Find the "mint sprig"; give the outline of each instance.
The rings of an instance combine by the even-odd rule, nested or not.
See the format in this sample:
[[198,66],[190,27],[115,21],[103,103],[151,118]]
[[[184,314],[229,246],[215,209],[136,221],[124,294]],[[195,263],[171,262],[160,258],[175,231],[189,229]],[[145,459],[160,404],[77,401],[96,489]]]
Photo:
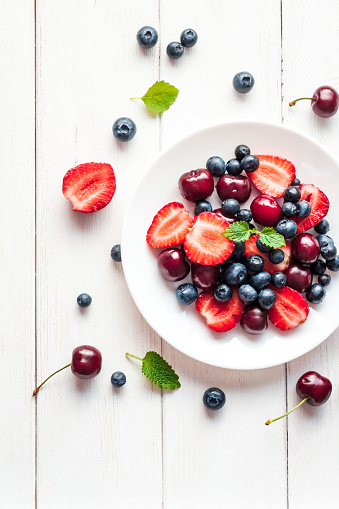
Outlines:
[[275,228],[269,227],[264,227],[262,231],[260,233],[260,241],[265,245],[274,248],[279,248],[286,245],[285,239],[284,239],[283,235],[280,234],[273,229]]
[[226,229],[222,234],[224,236],[228,239],[237,242],[245,241],[249,240],[250,236],[257,232],[256,228],[250,230],[249,225],[246,221],[238,221],[233,223],[228,227]]
[[126,353],[127,356],[140,360],[142,363],[142,373],[161,388],[173,390],[177,389],[181,387],[179,380],[179,376],[175,372],[168,362],[159,354],[153,351],[148,351],[144,357],[145,358],[140,358],[129,353]]
[[136,97],[130,99],[141,99],[149,110],[156,113],[161,113],[169,109],[170,107],[175,101],[178,95],[179,91],[176,87],[162,80],[163,81],[156,81],[148,90],[142,97]]

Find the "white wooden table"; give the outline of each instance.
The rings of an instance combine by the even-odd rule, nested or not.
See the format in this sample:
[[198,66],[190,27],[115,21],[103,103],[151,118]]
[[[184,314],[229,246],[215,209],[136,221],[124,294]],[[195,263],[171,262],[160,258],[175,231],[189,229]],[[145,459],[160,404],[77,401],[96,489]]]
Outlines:
[[[325,121],[315,116],[307,102],[289,110],[288,101],[312,93],[318,85],[329,84],[339,89],[339,4],[337,0],[209,0],[2,0],[0,21],[1,95],[1,233],[0,292],[1,326],[0,361],[1,384],[0,453],[0,506],[9,509],[99,508],[198,509],[209,507],[296,509],[336,508],[338,504],[339,391],[338,332],[312,352],[289,364],[260,371],[244,372],[213,368],[190,359],[171,348],[152,331],[136,309],[126,286],[121,266],[111,261],[110,248],[119,241],[125,206],[141,174],[160,150],[196,129],[225,119],[254,118],[282,122],[309,134],[333,151],[338,151],[339,115]],[[103,211],[89,216],[73,212],[61,193],[62,177],[70,167],[85,161],[106,161],[114,166],[118,188],[112,203]],[[294,385],[300,375],[311,368],[331,378],[334,388],[330,401],[318,410],[306,405],[287,419],[266,428],[263,423],[299,402]],[[95,345],[104,353],[101,376],[85,384],[75,378],[69,370],[59,374],[33,399],[31,394],[36,382],[70,361],[72,349],[83,342]],[[173,393],[163,393],[142,376],[139,365],[124,357],[126,351],[142,356],[150,348],[162,353],[179,373],[183,388]],[[174,106],[160,117],[150,115],[142,104],[128,98],[142,94],[160,77],[181,90]],[[166,43],[178,39],[184,27],[197,29],[200,41],[178,61],[170,61],[166,54]],[[112,137],[111,126],[116,118],[126,115],[135,120],[139,131],[132,142],[122,147]],[[211,416],[202,405],[203,390],[214,385],[223,388],[228,398],[225,408]],[[241,98],[232,88],[232,76],[243,69],[252,72],[257,83],[251,93]],[[159,44],[148,52],[136,45],[136,31],[147,23],[159,30]],[[119,393],[111,388],[110,374],[117,369],[127,373],[128,383]],[[90,293],[93,304],[82,313],[75,301],[80,292]]]

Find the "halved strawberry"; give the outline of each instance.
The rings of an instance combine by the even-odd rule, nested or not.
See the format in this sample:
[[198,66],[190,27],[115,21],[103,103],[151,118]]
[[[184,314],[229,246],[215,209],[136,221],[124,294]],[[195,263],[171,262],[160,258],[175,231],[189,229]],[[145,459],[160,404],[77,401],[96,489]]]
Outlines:
[[267,253],[263,253],[259,251],[256,245],[256,241],[259,236],[258,234],[256,235],[252,235],[248,241],[245,241],[245,256],[247,257],[254,254],[259,254],[264,260],[264,268],[263,270],[268,272],[271,274],[284,271],[288,266],[290,262],[291,256],[291,244],[285,239],[286,245],[279,248],[284,251],[285,257],[282,263],[276,265],[272,264],[269,260],[269,256]]
[[116,184],[114,171],[110,164],[102,163],[96,163],[93,162],[81,164],[69,170],[64,177],[62,191],[66,199],[70,200],[73,206],[73,210],[85,213],[91,213],[99,210],[107,206],[111,200],[116,190]]
[[296,171],[294,165],[288,160],[272,155],[257,155],[260,163],[259,167],[256,171],[247,174],[247,175],[257,189],[262,193],[270,196],[274,198],[279,198],[283,196],[284,191],[294,180],[296,176]]
[[227,302],[218,302],[214,297],[212,291],[203,291],[199,296],[196,302],[196,308],[199,313],[203,315],[209,328],[216,332],[226,332],[234,328],[240,320],[244,310],[244,304],[240,299],[236,288],[233,288],[233,297]]
[[234,246],[234,242],[221,235],[230,224],[218,214],[211,212],[204,212],[195,217],[195,220],[192,228],[186,236],[184,242],[184,249],[188,258],[193,262],[205,265],[214,265],[219,264],[226,260],[232,253]]
[[307,218],[303,219],[293,216],[292,219],[297,223],[298,227],[297,233],[299,234],[304,232],[319,223],[320,220],[324,218],[327,214],[329,209],[329,201],[327,197],[320,189],[315,186],[311,184],[302,184],[298,186],[301,192],[301,200],[305,200],[309,202],[311,206],[311,213]]
[[271,322],[278,328],[283,331],[289,330],[302,324],[306,321],[309,311],[309,307],[304,297],[297,291],[287,286],[280,288],[272,288],[276,295],[276,301],[272,308],[268,309],[268,315]]
[[161,248],[173,246],[182,243],[193,224],[193,219],[190,217],[188,212],[180,202],[170,202],[160,209],[154,217],[146,235],[146,240],[149,245],[155,248]]

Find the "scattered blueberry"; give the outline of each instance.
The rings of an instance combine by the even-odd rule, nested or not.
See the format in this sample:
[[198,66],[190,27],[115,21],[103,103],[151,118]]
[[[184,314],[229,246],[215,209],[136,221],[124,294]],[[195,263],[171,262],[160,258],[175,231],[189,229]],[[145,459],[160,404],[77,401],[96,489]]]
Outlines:
[[318,276],[318,281],[321,285],[326,286],[328,286],[331,282],[331,276],[328,274],[322,274]]
[[[282,219],[277,223],[276,227],[276,231],[288,239],[293,237],[296,235],[297,231],[297,226],[296,222],[290,219]],[[298,188],[293,188],[296,189]]]
[[207,160],[206,165],[206,169],[212,173],[213,177],[219,177],[223,175],[226,171],[226,165],[224,160],[220,157],[216,156],[212,156]]
[[240,165],[242,170],[248,173],[251,173],[255,171],[259,168],[259,164],[260,164],[258,157],[254,155],[249,155],[244,157],[241,161]]
[[262,270],[264,266],[264,259],[259,255],[250,255],[247,259],[247,261],[246,266],[249,271],[257,273],[262,271]]
[[250,149],[248,146],[244,145],[238,145],[235,149],[235,156],[238,161],[241,161],[245,156],[250,155]]
[[325,246],[326,245],[330,244],[334,244],[334,242],[332,238],[327,235],[323,234],[319,234],[321,235],[317,235],[316,238],[318,240],[320,247],[321,248]]
[[283,196],[285,201],[295,203],[299,201],[301,196],[301,193],[299,188],[294,186],[290,186],[286,189],[285,190]]
[[314,228],[315,231],[319,234],[325,234],[329,231],[330,227],[329,223],[326,219],[322,219]]
[[243,172],[239,161],[240,160],[234,159],[229,160],[226,164],[226,169],[227,173],[233,176],[236,176]]
[[240,221],[244,221],[250,223],[253,217],[252,212],[248,209],[241,209],[237,214],[237,220]]
[[261,308],[265,310],[269,309],[273,306],[276,301],[276,296],[273,290],[272,290],[268,288],[263,288],[260,292],[258,296],[258,303]]
[[203,402],[206,407],[211,410],[218,410],[224,406],[226,399],[225,393],[220,389],[215,387],[213,387],[206,390],[203,396]]
[[158,34],[156,30],[152,27],[148,26],[143,26],[145,27],[140,28],[136,36],[138,42],[140,46],[146,49],[148,49],[154,47],[158,40]]
[[239,261],[244,254],[245,252],[245,243],[242,241],[238,242],[235,242],[235,244],[232,252],[230,258],[234,261]]
[[273,249],[269,254],[269,260],[272,264],[276,265],[282,262],[284,262],[283,261],[285,257],[284,251],[280,249]]
[[253,302],[257,299],[258,295],[257,291],[250,285],[248,284],[242,284],[244,285],[240,286],[238,294],[240,299],[246,304],[252,302]]
[[222,284],[217,284],[214,289],[213,294],[215,299],[220,302],[225,302],[229,301],[232,297],[233,293],[231,287],[224,283]]
[[297,210],[297,208],[295,204],[291,202],[285,202],[282,207],[282,212],[284,217],[289,218],[296,214]]
[[86,308],[91,304],[92,300],[92,298],[86,293],[81,293],[77,298],[77,304],[82,308]]
[[233,81],[233,86],[237,92],[244,94],[244,93],[248,93],[253,87],[255,82],[253,76],[248,72],[239,72],[234,76]]
[[232,198],[231,198],[224,200],[221,206],[221,207],[223,214],[228,215],[234,216],[235,215],[239,212],[240,208],[239,202]]
[[261,251],[263,253],[269,253],[272,249],[272,247],[268,246],[267,246],[261,242],[260,237],[258,237],[256,241],[256,245],[259,251]]
[[326,263],[328,269],[335,272],[339,271],[339,255],[336,255],[334,259],[330,260],[329,259]]
[[123,373],[119,371],[115,372],[114,372],[111,377],[111,383],[114,387],[119,388],[125,384],[126,382],[126,375]]
[[224,276],[225,282],[229,285],[234,286],[238,286],[244,283],[247,276],[246,266],[240,263],[237,262],[230,265],[225,269]]
[[296,178],[292,183],[291,186],[299,186],[301,183],[300,179]]
[[334,259],[337,254],[337,248],[333,245],[335,244],[328,244],[326,245],[322,245],[321,250],[321,256],[326,260],[330,260]]
[[178,42],[173,42],[169,43],[166,49],[167,55],[172,59],[176,59],[180,58],[183,54],[184,50],[184,48],[182,44]]
[[281,272],[275,272],[271,277],[271,281],[273,285],[277,288],[281,288],[281,287],[285,286],[286,282],[287,282],[287,278],[285,274]]
[[271,281],[271,277],[269,273],[265,271],[258,273],[251,276],[250,281],[251,286],[252,286],[257,290],[261,290],[269,285]]
[[185,305],[189,305],[193,303],[197,298],[198,296],[198,292],[196,287],[192,284],[188,283],[184,283],[184,284],[179,285],[176,291],[176,297],[180,304]]
[[326,295],[326,291],[324,287],[320,284],[318,283],[314,283],[316,284],[312,284],[308,291],[306,293],[306,297],[308,301],[314,304],[318,304],[322,302]]
[[115,245],[114,245],[111,250],[111,258],[116,262],[121,262],[121,245],[119,244]]
[[192,47],[197,43],[198,37],[198,36],[195,30],[188,28],[190,29],[185,29],[181,34],[180,38],[181,44],[185,47]]
[[318,259],[318,260],[310,265],[310,268],[313,274],[318,275],[319,275],[323,274],[326,270],[326,263],[322,260]]
[[126,117],[122,117],[117,119],[114,123],[112,128],[114,137],[119,141],[123,142],[127,142],[131,140],[135,135],[137,130],[136,125],[130,118]]
[[300,200],[300,201],[296,203],[296,208],[297,210],[296,215],[300,218],[305,218],[309,216],[311,212],[311,207],[310,203],[305,200]]
[[196,202],[194,209],[194,215],[196,216],[203,212],[210,212],[214,209],[213,208],[210,202],[206,200],[200,200]]

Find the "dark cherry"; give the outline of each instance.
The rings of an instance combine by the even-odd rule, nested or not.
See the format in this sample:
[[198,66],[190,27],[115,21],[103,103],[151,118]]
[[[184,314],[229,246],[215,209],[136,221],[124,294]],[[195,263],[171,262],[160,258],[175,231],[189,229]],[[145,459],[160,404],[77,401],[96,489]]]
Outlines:
[[192,263],[191,268],[191,275],[192,283],[197,287],[204,290],[210,290],[215,286],[218,281],[220,270],[219,265],[210,265],[212,266],[198,264],[196,263]]
[[186,260],[185,254],[182,249],[174,248],[166,248],[159,254],[157,262],[161,275],[167,280],[172,282],[181,280],[185,278],[188,274],[190,270],[190,267]]
[[273,198],[267,195],[260,195],[252,201],[250,208],[253,215],[253,220],[259,224],[265,226],[275,226],[281,218],[282,214],[281,208],[277,201]]
[[267,312],[260,308],[257,304],[253,303],[245,307],[244,312],[240,321],[240,324],[244,331],[250,334],[255,335],[260,334],[267,329]]
[[296,290],[301,293],[305,292],[308,290],[312,283],[313,276],[310,268],[301,265],[296,263],[291,263],[288,267],[284,272],[287,279],[286,285]]
[[339,101],[339,95],[335,89],[329,86],[322,86],[317,88],[312,97],[305,97],[297,99],[289,103],[289,106],[293,106],[300,100],[306,99],[311,100],[311,105],[314,113],[321,117],[327,118],[332,116],[338,111]]
[[75,348],[72,353],[72,362],[59,369],[52,374],[39,385],[33,392],[33,396],[35,396],[43,385],[52,377],[57,373],[69,367],[70,367],[73,374],[77,377],[83,379],[89,379],[94,377],[100,372],[102,363],[102,357],[100,351],[96,348],[92,346],[86,345],[82,345]]
[[218,214],[220,215],[227,220],[230,224],[238,220],[236,216],[228,216],[223,213],[221,208],[216,208],[218,209],[214,209],[213,212]]
[[214,182],[212,174],[208,170],[204,169],[197,169],[184,173],[179,179],[178,185],[181,195],[186,199],[191,202],[196,202],[200,200],[204,200],[212,194],[214,189]]
[[292,244],[292,249],[291,253],[294,260],[301,263],[305,264],[309,264],[313,263],[318,259],[320,252],[320,248],[319,243],[315,236],[308,233],[304,233],[297,236],[294,240]]
[[242,175],[234,176],[227,174],[225,174],[220,177],[216,186],[217,193],[219,197],[222,201],[232,198],[237,200],[239,203],[243,203],[247,201],[251,193],[251,185],[250,181],[247,177]]
[[305,402],[312,406],[319,406],[325,403],[330,397],[332,390],[332,385],[329,379],[314,371],[308,371],[300,377],[296,384],[296,391],[298,395],[302,400],[297,406],[288,412],[281,416],[272,420],[268,420],[265,424],[268,425],[288,415],[303,404]]

